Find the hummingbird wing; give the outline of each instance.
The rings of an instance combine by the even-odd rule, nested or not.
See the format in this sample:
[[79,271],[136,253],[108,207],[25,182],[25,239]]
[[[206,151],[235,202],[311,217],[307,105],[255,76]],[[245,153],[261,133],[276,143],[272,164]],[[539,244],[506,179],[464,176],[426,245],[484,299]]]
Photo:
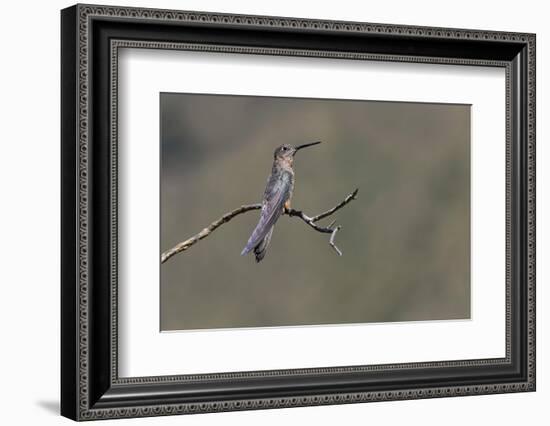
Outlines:
[[265,192],[261,210],[260,219],[241,254],[244,255],[248,253],[264,240],[264,239],[272,229],[274,225],[283,212],[284,206],[289,197],[292,183],[292,174],[284,170],[282,173],[272,173],[269,179]]

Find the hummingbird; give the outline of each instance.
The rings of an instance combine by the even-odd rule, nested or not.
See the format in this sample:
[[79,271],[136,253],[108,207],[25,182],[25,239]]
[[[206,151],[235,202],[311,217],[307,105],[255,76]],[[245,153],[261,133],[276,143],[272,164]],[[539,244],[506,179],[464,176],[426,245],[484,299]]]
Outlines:
[[274,150],[274,159],[270,176],[269,175],[263,197],[260,218],[247,243],[240,255],[245,255],[253,250],[255,255],[256,262],[260,262],[264,258],[271,239],[275,223],[284,212],[289,210],[295,182],[293,164],[295,154],[301,149],[322,143],[320,141],[294,146],[285,143]]

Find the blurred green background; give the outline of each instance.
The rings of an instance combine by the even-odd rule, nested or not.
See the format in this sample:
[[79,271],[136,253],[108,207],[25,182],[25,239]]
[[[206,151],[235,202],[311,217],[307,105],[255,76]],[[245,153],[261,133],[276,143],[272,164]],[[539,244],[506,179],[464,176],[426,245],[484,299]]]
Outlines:
[[328,236],[313,231],[300,220],[284,216],[278,221],[266,258],[257,265],[252,255],[239,255],[258,220],[259,210],[240,215],[194,246],[161,265],[161,330],[459,319],[470,317],[470,106],[462,105],[161,93],[160,100],[161,138],[161,251],[197,233],[221,215],[243,204],[260,202],[272,164],[274,148],[284,143],[299,144],[322,139],[323,144],[297,153],[295,161],[296,183],[292,206],[312,215],[332,207],[358,186],[358,198],[333,216],[343,227],[335,240],[344,254],[339,258],[328,244]]

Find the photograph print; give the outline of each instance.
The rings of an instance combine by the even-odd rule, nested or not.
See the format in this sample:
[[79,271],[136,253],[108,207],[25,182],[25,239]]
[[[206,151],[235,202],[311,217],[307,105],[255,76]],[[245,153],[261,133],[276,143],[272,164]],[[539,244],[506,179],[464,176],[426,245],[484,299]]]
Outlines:
[[160,228],[160,331],[330,325],[422,321],[469,320],[471,311],[470,266],[470,105],[334,99],[320,99],[162,92],[160,96],[161,219]]

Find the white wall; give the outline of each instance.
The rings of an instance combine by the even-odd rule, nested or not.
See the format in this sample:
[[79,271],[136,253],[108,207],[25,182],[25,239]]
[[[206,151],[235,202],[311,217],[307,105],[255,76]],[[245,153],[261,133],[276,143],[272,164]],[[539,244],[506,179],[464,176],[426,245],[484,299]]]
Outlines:
[[[0,304],[0,395],[2,424],[68,424],[69,421],[58,416],[59,386],[59,81],[59,9],[72,4],[61,0],[12,2],[2,4],[0,87],[1,120],[0,125],[0,181],[2,198],[0,213],[0,287],[1,291]],[[102,4],[122,4],[136,6],[362,21],[531,32],[537,32],[538,180],[538,292],[538,391],[533,393],[306,408],[149,419],[121,420],[117,422],[136,424],[243,425],[270,424],[348,424],[353,423],[427,425],[462,425],[482,422],[504,425],[515,425],[530,421],[535,424],[543,424],[543,415],[548,416],[547,404],[550,399],[549,337],[550,325],[550,300],[548,287],[550,276],[550,235],[548,218],[550,214],[550,149],[547,142],[550,128],[545,119],[550,113],[548,82],[550,74],[550,29],[543,1],[471,1],[449,2],[420,0],[371,2],[344,0],[326,2],[281,0],[258,1],[248,0],[214,0],[106,1]]]

